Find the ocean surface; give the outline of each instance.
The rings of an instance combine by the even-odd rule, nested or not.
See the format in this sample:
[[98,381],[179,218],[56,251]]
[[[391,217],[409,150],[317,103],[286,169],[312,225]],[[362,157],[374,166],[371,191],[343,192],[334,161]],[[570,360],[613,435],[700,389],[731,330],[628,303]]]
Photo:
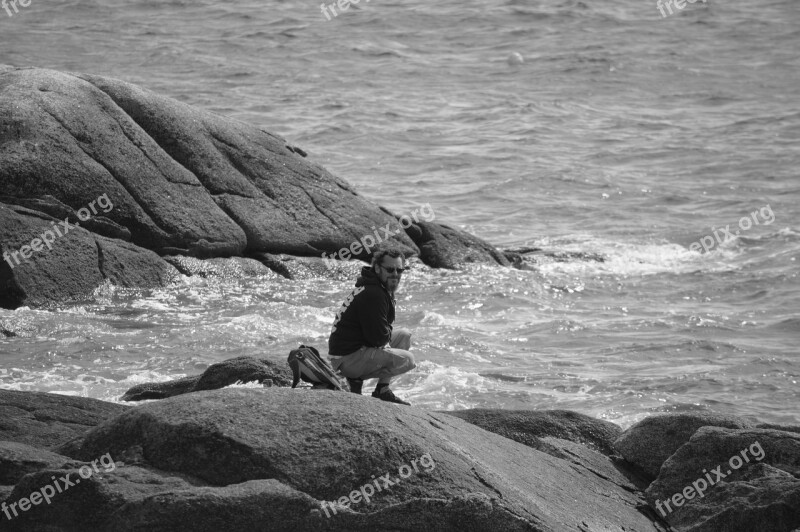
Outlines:
[[[568,408],[627,426],[652,413],[711,409],[773,423],[800,424],[800,4],[796,0],[698,1],[663,17],[654,0],[559,1],[515,0],[364,0],[327,20],[318,1],[190,0],[33,0],[10,17],[0,9],[0,63],[113,76],[279,134],[374,201],[402,215],[429,203],[438,221],[465,229],[503,248],[536,247],[555,253],[526,271],[478,266],[455,272],[415,266],[402,283],[396,325],[412,329],[418,367],[392,385],[399,395],[428,410],[497,407],[519,409]],[[54,392],[115,400],[131,385],[199,373],[212,363],[243,354],[283,359],[299,342],[325,347],[335,311],[352,287],[352,280],[289,280],[267,277],[243,279],[187,278],[170,289],[137,291],[101,286],[90,303],[47,310],[0,310],[0,322],[20,335],[0,342],[0,388]]]

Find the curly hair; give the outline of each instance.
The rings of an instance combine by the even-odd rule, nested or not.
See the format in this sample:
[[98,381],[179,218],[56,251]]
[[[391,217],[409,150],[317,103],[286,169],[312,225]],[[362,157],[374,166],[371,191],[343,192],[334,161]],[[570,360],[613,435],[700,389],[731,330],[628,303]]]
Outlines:
[[384,257],[400,258],[403,260],[403,264],[405,264],[406,257],[399,249],[395,248],[388,248],[386,249],[378,250],[373,253],[372,258],[371,265],[373,266],[381,264]]

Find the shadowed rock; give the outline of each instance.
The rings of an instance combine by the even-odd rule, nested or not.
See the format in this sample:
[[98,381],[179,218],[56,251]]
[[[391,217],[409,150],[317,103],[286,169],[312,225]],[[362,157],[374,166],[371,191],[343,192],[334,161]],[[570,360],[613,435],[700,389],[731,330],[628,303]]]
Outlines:
[[60,221],[68,220],[70,224],[79,225],[88,230],[102,236],[129,241],[131,237],[130,230],[101,215],[105,213],[101,210],[91,218],[83,221],[75,210],[59,201],[51,195],[45,195],[40,198],[24,198],[0,197],[0,202],[17,205],[36,211],[47,214]]
[[[80,227],[69,226],[68,232],[59,238],[53,227],[64,229],[60,221],[45,214],[22,207],[0,204],[0,253],[9,253],[5,260],[0,260],[0,307],[15,308],[21,305],[42,306],[55,301],[79,301],[91,296],[94,289],[107,280],[120,287],[154,287],[165,286],[175,279],[179,272],[153,252],[123,241],[99,236]],[[49,248],[42,243],[42,235],[48,232],[55,237]]]
[[5,501],[9,495],[13,492],[14,486],[10,486],[0,485],[0,502]]
[[432,267],[454,269],[466,263],[491,263],[510,267],[510,263],[503,253],[484,241],[474,236],[445,225],[428,222],[420,222],[411,226],[407,231],[418,247],[421,260]]
[[211,365],[203,374],[166,382],[138,384],[127,391],[120,400],[129,401],[135,401],[151,399],[162,399],[182,394],[204,390],[218,389],[239,382],[257,382],[277,386],[290,386],[292,381],[292,374],[286,365],[279,364],[267,359],[257,359],[253,357],[242,356]]
[[61,468],[66,465],[75,463],[75,461],[67,457],[48,451],[17,442],[5,441],[0,441],[0,485],[8,485],[15,484],[27,474],[48,468]]
[[0,389],[0,440],[18,442],[41,448],[53,448],[77,436],[106,419],[129,410],[129,406],[94,399],[35,392],[24,392]]
[[[623,530],[663,530],[639,510],[644,502],[626,482],[625,487],[568,462],[485,431],[452,416],[428,412],[341,392],[271,388],[218,390],[177,397],[136,407],[60,448],[61,452],[82,460],[105,453],[123,455],[132,447],[137,447],[149,466],[165,471],[189,473],[216,487],[241,485],[253,481],[271,479],[284,485],[250,485],[220,493],[226,499],[248,498],[244,508],[252,508],[255,496],[265,508],[278,509],[287,499],[301,509],[296,515],[297,530],[312,530],[322,522],[332,530],[412,529],[427,522],[439,530],[478,530],[472,522],[512,530]],[[194,530],[202,519],[183,509],[178,496],[152,498],[124,511],[127,530],[143,530],[158,512],[173,509],[185,516],[185,521],[170,520],[180,530]],[[324,519],[321,501],[337,500],[388,473],[391,482],[369,502],[336,507],[337,514]],[[185,499],[197,507],[199,496],[212,497],[213,491],[196,492]],[[265,529],[280,527],[278,521],[264,521]],[[239,516],[237,523],[246,522],[246,516]]]
[[17,485],[7,499],[8,504],[30,498],[32,493],[39,492],[47,486],[58,486],[62,491],[53,490],[49,505],[42,499],[37,506],[29,504],[26,511],[18,505],[13,509],[9,507],[10,521],[0,512],[0,530],[23,531],[39,530],[72,532],[114,530],[106,526],[109,515],[126,503],[134,503],[152,495],[190,488],[193,487],[185,478],[139,467],[127,467],[117,466],[106,468],[99,464],[96,472],[89,465],[82,477],[79,469],[45,469],[26,476]]
[[195,375],[164,382],[160,382],[144,383],[136,385],[127,390],[120,400],[125,401],[136,401],[162,399],[191,392],[194,390],[200,375]]
[[651,481],[657,477],[662,464],[696,432],[700,427],[709,426],[732,428],[752,428],[753,423],[738,417],[718,414],[717,413],[693,413],[667,414],[647,418],[635,424],[621,434],[614,444],[615,449],[630,463],[639,468]]
[[652,505],[665,515],[668,522],[680,530],[703,531],[736,530],[782,532],[790,532],[800,525],[800,435],[788,432],[764,429],[743,429],[735,430],[707,426],[701,428],[664,463],[657,478],[645,492]]
[[325,530],[329,524],[319,510],[317,500],[275,480],[254,480],[223,487],[202,487],[172,491],[128,502],[112,514],[107,521],[107,529],[117,531],[192,530],[200,532],[217,532],[223,530],[267,530],[272,528],[287,531]]

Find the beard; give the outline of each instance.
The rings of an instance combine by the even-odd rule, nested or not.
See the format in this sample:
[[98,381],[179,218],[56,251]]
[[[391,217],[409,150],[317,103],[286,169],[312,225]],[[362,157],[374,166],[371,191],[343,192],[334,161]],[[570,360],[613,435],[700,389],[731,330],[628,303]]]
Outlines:
[[398,278],[387,278],[386,285],[387,289],[390,293],[394,294],[397,289],[399,285],[400,279]]

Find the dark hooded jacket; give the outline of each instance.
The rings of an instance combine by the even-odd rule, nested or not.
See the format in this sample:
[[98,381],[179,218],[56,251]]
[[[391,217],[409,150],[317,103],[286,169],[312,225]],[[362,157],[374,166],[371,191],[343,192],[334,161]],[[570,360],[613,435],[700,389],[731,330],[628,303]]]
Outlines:
[[395,301],[370,266],[364,266],[354,288],[336,315],[329,341],[329,355],[334,356],[343,356],[351,354],[363,347],[382,347],[390,342],[392,330],[392,326],[395,316]]

